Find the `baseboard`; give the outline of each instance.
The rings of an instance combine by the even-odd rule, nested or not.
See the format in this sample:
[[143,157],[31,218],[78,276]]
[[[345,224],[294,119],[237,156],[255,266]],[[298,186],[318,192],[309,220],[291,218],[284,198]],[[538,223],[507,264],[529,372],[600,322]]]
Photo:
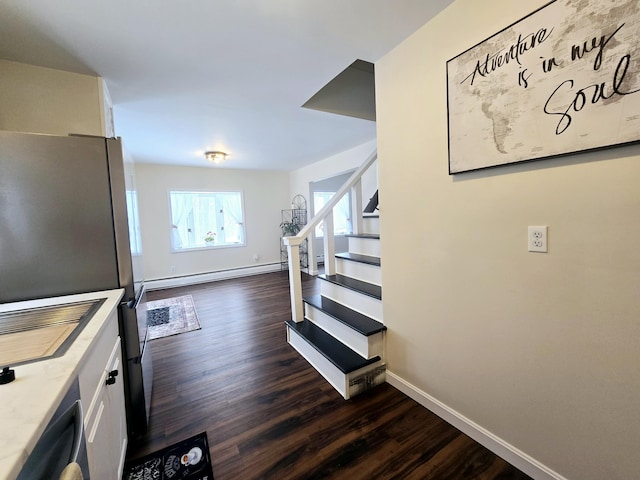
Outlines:
[[224,270],[200,274],[165,278],[161,279],[145,280],[145,285],[147,290],[157,290],[197,284],[242,277],[275,272],[281,270],[281,263],[273,263],[255,266]]
[[395,374],[387,370],[387,382],[438,416],[529,476],[537,480],[567,480],[566,478],[542,464],[528,455],[441,402]]
[[324,266],[324,255],[319,255],[321,256],[317,256],[316,264],[316,268],[312,270],[310,266],[307,270],[307,273],[312,276],[316,276],[319,275],[320,271],[317,267],[321,265]]

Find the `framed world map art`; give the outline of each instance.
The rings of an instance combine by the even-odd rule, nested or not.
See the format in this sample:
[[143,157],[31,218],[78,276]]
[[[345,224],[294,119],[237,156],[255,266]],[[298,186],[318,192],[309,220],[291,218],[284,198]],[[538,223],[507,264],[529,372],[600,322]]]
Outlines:
[[640,0],[555,0],[447,62],[447,78],[449,174],[457,173],[624,144],[640,140]]

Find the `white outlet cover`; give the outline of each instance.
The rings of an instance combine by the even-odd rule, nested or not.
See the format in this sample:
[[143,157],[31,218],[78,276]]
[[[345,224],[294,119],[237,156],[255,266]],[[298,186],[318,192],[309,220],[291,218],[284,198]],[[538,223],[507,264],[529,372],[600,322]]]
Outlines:
[[548,235],[548,226],[528,226],[528,233],[527,237],[528,249],[529,252],[535,252],[548,253],[548,241],[547,243]]

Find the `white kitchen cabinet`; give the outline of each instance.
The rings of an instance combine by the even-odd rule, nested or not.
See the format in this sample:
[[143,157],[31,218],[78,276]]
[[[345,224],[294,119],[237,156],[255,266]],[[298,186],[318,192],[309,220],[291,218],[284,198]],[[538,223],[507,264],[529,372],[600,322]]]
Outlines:
[[127,435],[123,380],[123,370],[120,339],[118,335],[117,312],[114,311],[101,334],[96,340],[87,360],[81,368],[79,378],[81,399],[85,410],[84,425],[90,476],[96,479],[118,479],[122,476],[127,444]]

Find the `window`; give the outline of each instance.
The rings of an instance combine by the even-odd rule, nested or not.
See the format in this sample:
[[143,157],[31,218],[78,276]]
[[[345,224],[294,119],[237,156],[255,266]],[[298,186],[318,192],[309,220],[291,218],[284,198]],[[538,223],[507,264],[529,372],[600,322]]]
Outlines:
[[133,190],[126,190],[126,198],[128,221],[130,245],[130,250],[133,256],[141,255],[142,249],[140,230],[139,210],[138,205],[137,192]]
[[[334,230],[334,235],[345,235],[351,232],[350,211],[350,204],[349,193],[346,193],[334,208],[333,210]],[[323,206],[334,196],[335,192],[314,192],[314,215],[318,213]],[[318,238],[323,236],[323,223],[320,223],[315,230],[315,234]]]
[[189,249],[221,246],[244,245],[244,227],[242,197],[241,192],[189,192],[169,191],[172,225],[171,241],[173,251],[181,251]]

